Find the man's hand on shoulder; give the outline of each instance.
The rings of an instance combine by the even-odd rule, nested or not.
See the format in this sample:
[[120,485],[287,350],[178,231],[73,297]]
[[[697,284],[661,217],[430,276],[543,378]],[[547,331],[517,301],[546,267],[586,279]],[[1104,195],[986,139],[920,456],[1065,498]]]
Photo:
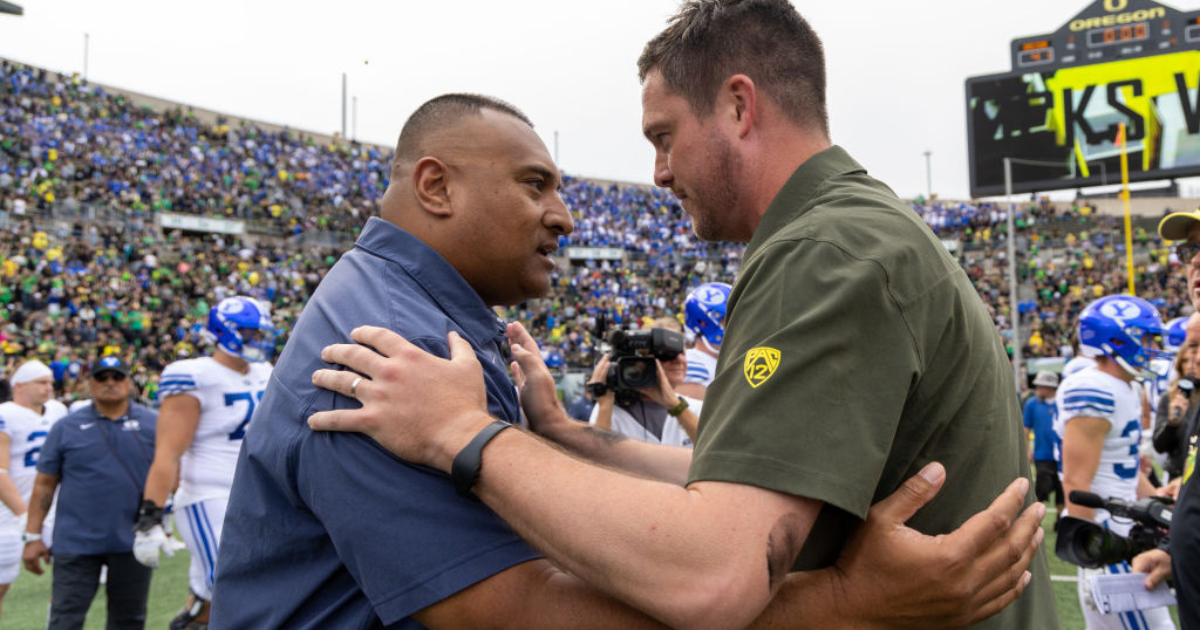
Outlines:
[[944,467],[931,463],[886,499],[871,507],[867,520],[847,544],[834,569],[833,580],[837,601],[842,602],[844,616],[875,621],[870,627],[905,628],[955,628],[970,625],[994,615],[1017,598],[1032,579],[1027,568],[1044,536],[1039,524],[1046,508],[1037,502],[1021,513],[1028,487],[1028,479],[1017,479],[987,509],[971,518],[958,529],[946,535],[926,536],[903,524],[937,493],[945,481]]
[[346,366],[349,370],[318,369],[311,377],[315,385],[358,400],[362,408],[322,411],[310,417],[307,424],[315,430],[360,432],[366,434],[400,458],[449,473],[454,456],[484,427],[492,422],[487,411],[487,401],[481,366],[470,343],[452,331],[448,337],[450,359],[443,359],[426,352],[394,332],[380,327],[361,326],[350,333],[354,344],[328,345],[322,352],[322,360]]

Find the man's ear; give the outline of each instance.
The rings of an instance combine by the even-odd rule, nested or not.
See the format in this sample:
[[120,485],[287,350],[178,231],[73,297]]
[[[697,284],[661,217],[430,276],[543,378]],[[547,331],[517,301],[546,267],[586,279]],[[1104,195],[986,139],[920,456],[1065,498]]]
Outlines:
[[422,209],[431,214],[442,217],[450,217],[453,212],[449,197],[449,168],[445,163],[435,157],[423,157],[414,165],[412,177],[415,195]]
[[757,97],[756,86],[750,78],[743,74],[737,74],[732,76],[723,84],[721,94],[717,97],[722,100],[718,105],[726,108],[727,114],[735,125],[738,137],[743,138],[749,134],[757,116]]

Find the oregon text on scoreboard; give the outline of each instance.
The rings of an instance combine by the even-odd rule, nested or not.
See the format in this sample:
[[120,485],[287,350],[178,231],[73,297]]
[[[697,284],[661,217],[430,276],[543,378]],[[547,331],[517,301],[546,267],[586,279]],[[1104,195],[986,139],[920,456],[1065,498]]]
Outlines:
[[1130,182],[1200,175],[1200,11],[1184,12],[1150,0],[1097,0],[1054,33],[1017,39],[1012,42],[1012,72],[971,78],[966,83],[971,192],[975,197],[1005,193],[1004,158],[1014,158],[1012,172],[1014,193],[1120,183],[1119,148],[1115,143],[1120,122],[1127,128]]

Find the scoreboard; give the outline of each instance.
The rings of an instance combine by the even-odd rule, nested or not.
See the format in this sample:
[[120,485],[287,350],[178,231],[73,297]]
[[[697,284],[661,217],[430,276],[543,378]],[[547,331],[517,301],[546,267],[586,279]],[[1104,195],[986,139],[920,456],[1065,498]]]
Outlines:
[[971,78],[966,81],[969,156],[973,197],[1004,194],[1004,158],[1013,158],[1013,192],[1028,192],[1120,183],[1119,148],[1115,143],[1119,123],[1125,123],[1131,182],[1200,175],[1200,11],[1183,12],[1151,0],[1097,0],[1054,33],[1014,39],[1011,44],[1012,72]]

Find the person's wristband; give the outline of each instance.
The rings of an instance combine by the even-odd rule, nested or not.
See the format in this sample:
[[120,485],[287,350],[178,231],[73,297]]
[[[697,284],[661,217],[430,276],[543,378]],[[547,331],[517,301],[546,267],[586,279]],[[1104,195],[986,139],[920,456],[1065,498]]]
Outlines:
[[689,406],[687,400],[681,396],[677,405],[669,409],[668,410],[668,414],[673,417],[677,417],[681,415]]
[[471,490],[479,478],[481,470],[482,449],[498,434],[505,429],[514,426],[506,422],[496,420],[481,430],[476,435],[454,458],[451,469],[451,477],[456,493],[461,497],[476,501],[480,501]]
[[22,532],[21,537],[21,541],[24,545],[30,542],[38,541],[42,539],[42,534],[36,533]]
[[134,528],[134,532],[144,532],[148,531],[154,527],[162,525],[163,521],[164,509],[147,499],[143,499],[139,507]]

